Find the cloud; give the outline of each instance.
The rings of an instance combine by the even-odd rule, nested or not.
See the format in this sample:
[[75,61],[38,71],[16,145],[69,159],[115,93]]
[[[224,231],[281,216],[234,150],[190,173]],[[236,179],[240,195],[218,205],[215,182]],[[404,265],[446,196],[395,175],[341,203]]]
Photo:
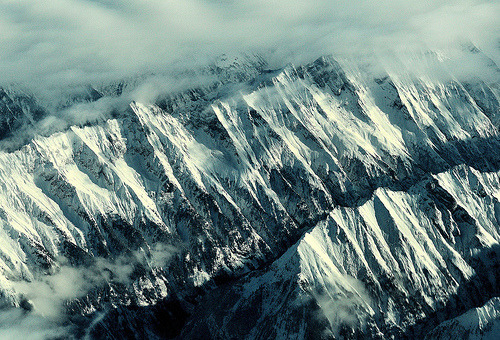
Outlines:
[[178,249],[171,245],[160,243],[156,243],[150,250],[149,261],[147,261],[151,267],[156,268],[160,268],[165,267],[170,260],[174,254],[178,253]]
[[64,338],[65,339],[72,339],[70,328],[57,322],[51,321],[38,315],[31,314],[27,314],[23,311],[19,309],[12,309],[5,311],[0,311],[0,338],[6,340],[16,340],[20,339],[27,340],[56,339]]
[[34,313],[50,320],[56,319],[61,315],[64,302],[83,296],[94,283],[95,276],[90,276],[91,272],[87,270],[80,269],[67,266],[62,266],[56,274],[46,276],[41,279],[30,282],[20,281],[15,286],[16,291],[28,300],[33,307]]
[[279,65],[327,54],[354,54],[380,48],[406,49],[424,45],[439,48],[449,47],[459,41],[470,41],[482,48],[498,61],[499,27],[498,22],[500,3],[475,0],[438,0],[431,2],[417,2],[404,0],[363,0],[359,1],[337,0],[249,0],[245,1],[183,0],[40,0],[5,0],[0,3],[0,45],[0,73],[4,82],[22,83],[41,88],[78,83],[96,83],[143,73],[196,67],[224,53],[256,52],[266,54]]
[[328,291],[326,287],[321,290],[312,291],[312,295],[320,307],[323,314],[329,322],[332,331],[338,338],[340,330],[344,325],[353,329],[363,329],[366,325],[368,319],[372,317],[374,313],[371,307],[373,302],[367,290],[362,282],[348,275],[343,275],[343,291],[337,291],[333,289],[334,293]]
[[95,269],[74,268],[63,264],[54,275],[47,275],[31,282],[24,281],[12,282],[14,291],[19,295],[22,302],[22,308],[12,308],[0,310],[0,339],[24,339],[35,340],[61,338],[71,339],[72,327],[65,322],[64,311],[64,304],[70,300],[83,297],[96,282],[97,277]]
[[85,297],[91,289],[111,283],[118,283],[130,286],[133,282],[132,275],[135,266],[139,264],[147,268],[166,268],[173,255],[179,250],[170,244],[157,243],[149,249],[136,251],[129,255],[120,256],[114,259],[95,258],[91,266],[76,267],[70,266],[65,258],[59,258],[60,265],[53,275],[43,275],[30,282],[24,281],[12,281],[12,289],[19,295],[22,307],[0,310],[0,339],[17,339],[21,337],[28,339],[71,338],[74,329],[68,322],[65,307],[69,301]]

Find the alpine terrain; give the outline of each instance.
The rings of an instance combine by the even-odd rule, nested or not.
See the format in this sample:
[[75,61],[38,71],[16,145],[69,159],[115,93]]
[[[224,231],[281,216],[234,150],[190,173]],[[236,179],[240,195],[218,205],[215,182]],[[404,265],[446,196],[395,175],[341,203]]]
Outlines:
[[177,91],[164,91],[152,101],[131,100],[82,123],[70,124],[53,131],[42,128],[62,110],[81,107],[97,108],[105,101],[122,101],[140,80],[130,79],[99,86],[88,86],[50,103],[12,84],[0,89],[0,231],[0,339],[314,339],[499,339],[500,330],[500,69],[476,47],[466,51],[484,64],[493,80],[458,76],[447,68],[439,54],[428,53],[412,62],[432,65],[424,72],[396,59],[379,72],[364,63],[326,56],[308,63],[270,67],[263,57],[225,57],[198,72],[207,80]]

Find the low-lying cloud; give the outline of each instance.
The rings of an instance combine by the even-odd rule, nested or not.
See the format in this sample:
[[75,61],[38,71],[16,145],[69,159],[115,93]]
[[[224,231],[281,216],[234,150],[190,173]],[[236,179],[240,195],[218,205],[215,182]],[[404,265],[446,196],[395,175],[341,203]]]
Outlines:
[[146,251],[136,251],[129,255],[120,256],[114,259],[109,259],[98,257],[94,258],[91,266],[72,267],[65,258],[59,258],[60,265],[53,275],[43,275],[31,281],[13,281],[13,289],[24,302],[22,307],[16,308],[12,307],[0,309],[0,339],[17,339],[21,338],[34,340],[60,338],[73,338],[73,325],[68,322],[65,307],[68,302],[85,297],[91,290],[111,283],[129,286],[134,282],[131,276],[135,266],[139,264],[150,270],[167,267],[169,262],[178,249],[169,244],[157,243]]
[[39,315],[33,314],[29,314],[19,309],[8,310],[0,311],[0,337],[5,340],[20,340],[18,339],[29,340],[58,339],[72,339],[75,337],[71,336],[69,327],[53,320],[49,320]]
[[466,41],[471,42],[483,50],[495,61],[499,60],[499,31],[500,3],[480,0],[440,0],[429,2],[419,2],[403,0],[364,0],[358,1],[338,0],[267,0],[225,1],[203,0],[14,0],[0,1],[0,71],[2,83],[27,84],[32,87],[44,88],[79,83],[98,83],[144,73],[197,67],[222,54],[254,53],[265,54],[270,61],[280,65],[307,60],[326,54],[354,55],[380,49],[408,50],[421,48],[448,49]]
[[345,291],[341,292],[337,291],[333,294],[323,291],[322,292],[316,291],[312,292],[314,298],[318,304],[324,317],[329,321],[332,332],[337,337],[339,337],[339,333],[342,327],[346,326],[353,329],[363,329],[366,325],[367,320],[372,317],[374,312],[371,307],[373,302],[364,284],[360,281],[348,275],[344,275],[343,279],[343,283]]

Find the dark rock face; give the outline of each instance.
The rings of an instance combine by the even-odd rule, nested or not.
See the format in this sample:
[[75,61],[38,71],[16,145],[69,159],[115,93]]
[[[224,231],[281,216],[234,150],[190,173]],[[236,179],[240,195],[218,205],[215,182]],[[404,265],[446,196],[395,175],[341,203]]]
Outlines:
[[[494,88],[488,84],[430,83],[396,76],[371,79],[366,75],[348,73],[332,58],[322,58],[308,65],[267,71],[263,61],[233,63],[206,71],[221,75],[213,84],[159,98],[156,106],[133,103],[128,110],[103,123],[72,129],[49,137],[38,137],[16,152],[0,154],[0,197],[4,203],[0,221],[6,232],[2,234],[0,293],[6,305],[24,308],[32,301],[31,316],[41,309],[32,286],[47,285],[57,301],[58,319],[75,337],[106,338],[382,338],[421,337],[439,324],[498,295],[498,264],[500,168],[500,145]],[[61,298],[54,289],[68,271],[75,279]],[[24,100],[4,96],[5,107],[23,111]],[[77,101],[98,100],[103,93],[91,89]]]
[[10,91],[0,88],[0,139],[8,137],[14,132],[28,126],[32,126],[37,121],[48,114],[46,110],[37,103],[36,99],[28,95],[23,94]]

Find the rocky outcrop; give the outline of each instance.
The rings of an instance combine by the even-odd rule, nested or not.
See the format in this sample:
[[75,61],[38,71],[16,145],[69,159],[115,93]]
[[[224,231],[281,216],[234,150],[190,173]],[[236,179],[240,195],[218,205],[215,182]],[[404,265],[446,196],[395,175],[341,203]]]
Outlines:
[[[185,92],[161,97],[155,106],[132,102],[129,109],[100,124],[78,127],[46,137],[38,137],[17,151],[0,154],[1,243],[0,256],[0,287],[3,304],[68,327],[70,334],[90,337],[134,334],[141,338],[204,335],[241,338],[361,336],[384,337],[423,333],[435,319],[455,317],[450,302],[461,306],[457,311],[474,307],[498,293],[498,278],[486,275],[491,264],[480,257],[499,243],[499,142],[495,112],[496,89],[480,83],[481,93],[458,82],[416,78],[402,72],[375,79],[350,65],[342,65],[330,58],[321,58],[312,64],[269,71],[260,60],[254,64],[231,63],[221,82]],[[465,298],[459,291],[472,282],[478,291]],[[41,289],[51,293],[49,302],[40,298]],[[63,295],[59,290],[62,281],[67,288]],[[46,305],[58,313],[45,313]],[[64,280],[69,273],[75,280]]]

